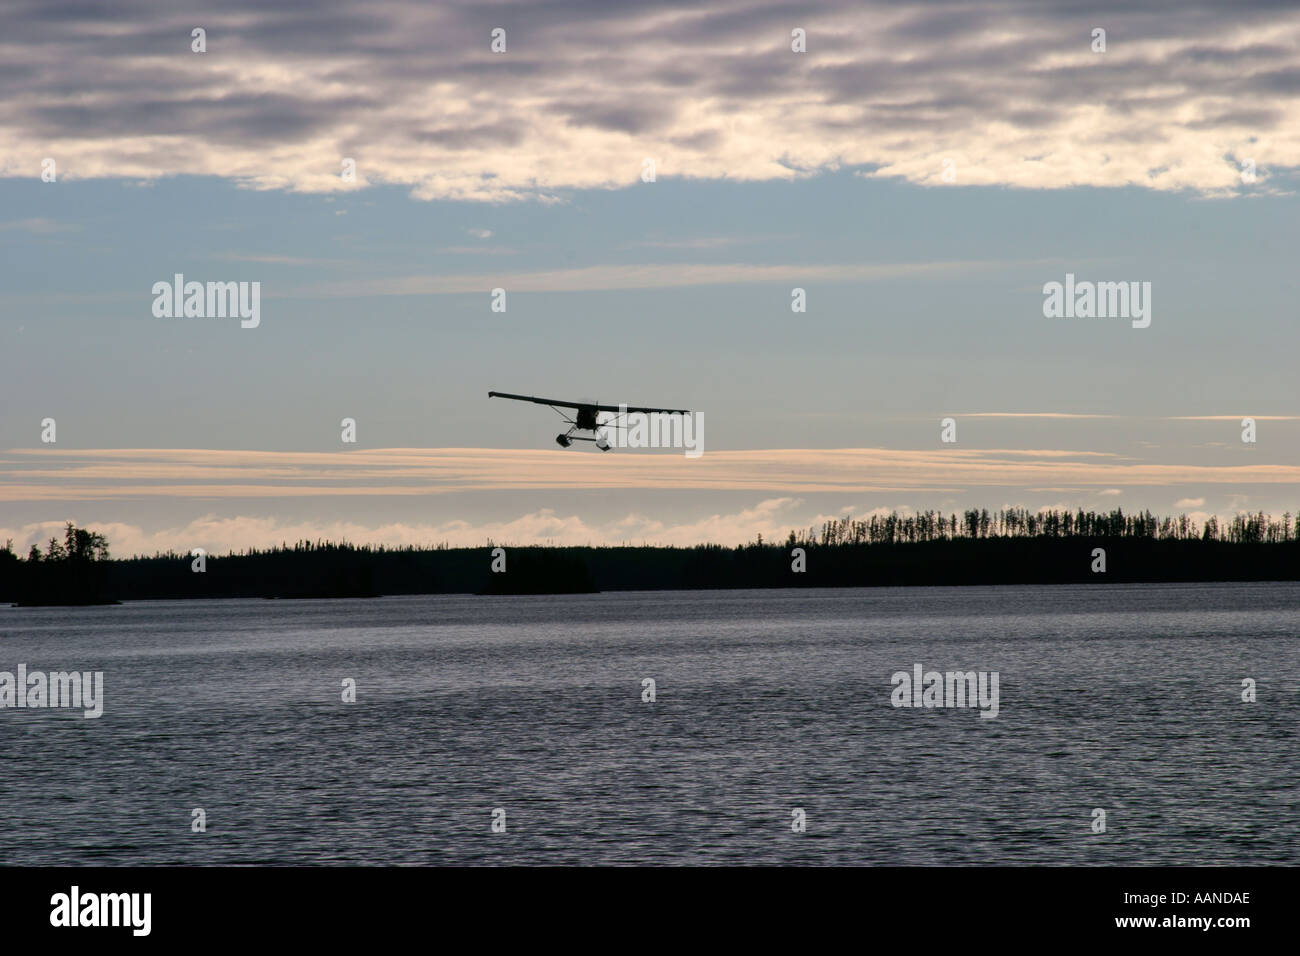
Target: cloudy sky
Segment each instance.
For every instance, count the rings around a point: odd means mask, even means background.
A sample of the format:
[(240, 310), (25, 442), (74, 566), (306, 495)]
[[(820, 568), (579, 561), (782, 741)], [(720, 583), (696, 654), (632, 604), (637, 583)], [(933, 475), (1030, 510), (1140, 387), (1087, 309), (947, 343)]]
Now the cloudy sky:
[[(758, 0), (700, 3), (63, 3), (7, 3), (0, 59), (0, 534), (24, 545), (66, 519), (107, 529), (115, 552), (242, 547), (317, 536), (397, 543), (738, 541), (878, 508), (1117, 507), (1200, 514), (1300, 509), (1300, 355), (1297, 170), (1300, 165), (1300, 13), (1281, 3), (767, 3)], [(486, 399), (488, 389), (689, 408), (703, 414), (705, 454), (556, 448), (551, 410)], [(244, 330), (237, 319), (155, 317), (151, 287), (179, 272), (188, 280), (261, 282), (261, 325)], [(1125, 318), (1045, 318), (1043, 286), (1069, 274), (1080, 280), (1151, 283), (1151, 326), (1138, 329)], [(340, 442), (342, 418), (357, 420), (357, 444)], [(957, 442), (939, 441), (943, 417), (956, 419)], [(507, 290), (507, 311), (491, 311), (491, 289)], [(1245, 416), (1256, 419), (1257, 442), (1240, 441)], [(791, 312), (793, 288), (806, 290), (807, 312)], [(56, 419), (57, 441), (41, 442), (45, 418)]]

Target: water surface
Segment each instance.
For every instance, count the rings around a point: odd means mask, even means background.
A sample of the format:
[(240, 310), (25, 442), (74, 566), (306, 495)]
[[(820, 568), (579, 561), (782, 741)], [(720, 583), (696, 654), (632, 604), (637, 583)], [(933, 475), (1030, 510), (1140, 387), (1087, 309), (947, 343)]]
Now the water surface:
[[(328, 601), (139, 602), (116, 607), (0, 609), (0, 669), (103, 670), (105, 715), (90, 721), (71, 711), (0, 709), (0, 847), (8, 864), (368, 863), (373, 864), (1295, 864), (1300, 857), (1300, 782), (1296, 732), (1300, 708), (1300, 583), (608, 593), (557, 597), (430, 596)], [(1001, 712), (991, 721), (974, 709), (893, 708), (890, 676), (919, 662), (927, 669), (998, 671)], [(191, 833), (191, 809), (206, 810), (207, 833)], [(1256, 679), (1258, 702), (1241, 702), (1241, 680)], [(357, 703), (341, 702), (343, 679), (356, 680)], [(1107, 811), (1106, 833), (1092, 833), (1093, 808)], [(505, 809), (506, 833), (491, 832), (492, 810)], [(657, 700), (642, 702), (642, 679), (654, 678)], [(807, 832), (790, 829), (795, 808), (806, 812)]]

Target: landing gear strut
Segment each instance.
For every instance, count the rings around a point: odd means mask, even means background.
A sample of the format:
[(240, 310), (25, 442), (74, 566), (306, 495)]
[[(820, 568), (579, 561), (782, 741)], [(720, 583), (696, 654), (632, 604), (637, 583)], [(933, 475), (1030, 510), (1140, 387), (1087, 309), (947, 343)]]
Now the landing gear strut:
[(563, 448), (569, 448), (574, 441), (589, 441), (594, 443), (596, 447), (602, 451), (609, 451), (612, 447), (606, 438), (598, 433), (596, 437), (589, 437), (573, 434), (580, 428), (576, 425), (566, 433), (558, 434), (555, 439), (558, 445)]

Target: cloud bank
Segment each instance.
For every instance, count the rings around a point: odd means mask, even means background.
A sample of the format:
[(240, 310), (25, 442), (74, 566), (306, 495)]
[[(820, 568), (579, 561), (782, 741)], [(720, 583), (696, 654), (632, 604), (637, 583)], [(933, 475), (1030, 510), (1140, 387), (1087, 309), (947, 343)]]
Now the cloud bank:
[(670, 452), (600, 454), (554, 450), (466, 448), (364, 450), (340, 452), (281, 452), (198, 449), (48, 449), (12, 449), (0, 463), (0, 501), (92, 501), (139, 498), (212, 499), (424, 496), (475, 491), (543, 491), (565, 489), (717, 490), (781, 494), (926, 492), (955, 494), (971, 487), (1175, 487), (1179, 485), (1294, 486), (1300, 483), (1300, 466), (1263, 463), (1228, 465), (1150, 463), (1106, 453), (1080, 451), (946, 448), (927, 450), (863, 448), (730, 450), (708, 451), (695, 460)]
[[(172, 552), (185, 553), (198, 546), (215, 555), (302, 541), (328, 540), (395, 547), (447, 544), (454, 547), (481, 547), (489, 541), (505, 545), (559, 545), (644, 544), (690, 546), (703, 542), (742, 545), (760, 534), (766, 539), (784, 538), (793, 528), (807, 526), (795, 511), (802, 502), (792, 498), (766, 499), (751, 507), (686, 522), (670, 523), (635, 512), (610, 521), (593, 521), (547, 508), (505, 520), (475, 523), (459, 520), (433, 523), (397, 522), (374, 525), (353, 521), (294, 521), (265, 516), (205, 516), (174, 527), (150, 530), (125, 522), (80, 521), (108, 537), (114, 557)], [(33, 544), (43, 546), (50, 537), (63, 538), (63, 521), (42, 521), (0, 530), (0, 543), (12, 538), (16, 552), (23, 553)], [(838, 516), (825, 515), (811, 519), (815, 524)]]
[[(654, 159), (657, 176), (749, 181), (787, 179), (838, 167), (930, 185), (993, 184), (1035, 188), (1136, 186), (1217, 194), (1269, 189), (1271, 172), (1300, 165), (1300, 11), (1282, 4), (1104, 0), (1084, 5), (1015, 0), (874, 4), (850, 0), (814, 0), (796, 5), (740, 0), (603, 3), (586, 0), (416, 3), (319, 0), (304, 4), (133, 0), (104, 4), (29, 0), (8, 4), (0, 50), (0, 175), (38, 178), (43, 158), (54, 158), (61, 176), (144, 179), (181, 174), (224, 176), (250, 186), (325, 192), (385, 183), (407, 185), (418, 199), (553, 200), (569, 189), (644, 185), (643, 160)], [(206, 53), (190, 50), (195, 27), (206, 30)], [(791, 52), (795, 29), (806, 30), (806, 53)], [(505, 30), (505, 53), (489, 49), (496, 28)], [(356, 160), (356, 180), (342, 180), (343, 159)], [(1106, 30), (1106, 52), (1094, 52), (1093, 30)], [(1255, 183), (1242, 181), (1245, 161), (1256, 164)]]

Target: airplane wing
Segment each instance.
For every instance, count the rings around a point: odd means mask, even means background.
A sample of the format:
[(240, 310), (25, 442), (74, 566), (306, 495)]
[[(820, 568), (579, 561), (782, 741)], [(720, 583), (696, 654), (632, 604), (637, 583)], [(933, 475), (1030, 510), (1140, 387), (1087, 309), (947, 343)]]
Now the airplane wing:
[(546, 405), (553, 407), (562, 407), (574, 409), (592, 409), (596, 411), (638, 413), (645, 414), (659, 413), (664, 414), (689, 414), (689, 410), (631, 406), (625, 408), (615, 405), (602, 405), (580, 402), (564, 401), (492, 391), (488, 391), (489, 397), (497, 397)]

